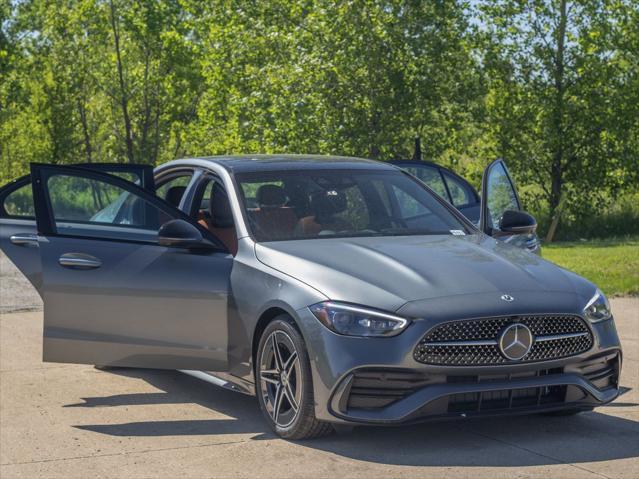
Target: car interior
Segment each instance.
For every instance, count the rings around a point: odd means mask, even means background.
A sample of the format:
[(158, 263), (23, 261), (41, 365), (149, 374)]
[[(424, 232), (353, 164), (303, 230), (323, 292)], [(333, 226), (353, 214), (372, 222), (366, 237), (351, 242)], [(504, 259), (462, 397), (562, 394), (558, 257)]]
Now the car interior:
[(339, 231), (352, 230), (353, 226), (348, 220), (339, 216), (345, 213), (349, 205), (346, 190), (335, 187), (329, 187), (308, 193), (308, 187), (294, 181), (267, 183), (256, 185), (254, 198), (245, 194), (249, 222), (257, 235), (262, 238), (274, 240), (295, 237), (309, 237), (320, 236), (322, 232), (326, 233)]
[(294, 174), (256, 176), (239, 179), (250, 227), (253, 233), (259, 241), (265, 241), (316, 238), (326, 236), (368, 236), (372, 235), (422, 233), (441, 231), (446, 232), (455, 227), (447, 224), (442, 218), (439, 205), (429, 196), (425, 204), (423, 195), (416, 183), (410, 181), (395, 183), (380, 176), (341, 174), (316, 174), (309, 176)]
[(207, 229), (226, 246), (230, 253), (235, 257), (238, 247), (237, 236), (228, 196), (222, 184), (216, 178), (210, 178), (199, 189), (199, 195), (196, 196), (195, 204), (199, 205), (196, 211), (198, 223), (203, 227)]
[[(402, 234), (423, 232), (448, 231), (452, 226), (445, 223), (438, 213), (436, 205), (423, 203), (408, 190), (377, 178), (356, 178), (349, 175), (328, 175), (311, 178), (298, 175), (285, 175), (281, 177), (258, 177), (239, 182), (248, 222), (252, 232), (259, 241), (268, 241), (313, 238), (325, 236), (343, 236), (381, 234)], [(236, 255), (238, 248), (237, 235), (227, 192), (219, 178), (208, 174), (196, 188), (190, 214), (198, 223), (224, 244), (231, 254)], [(158, 194), (173, 206), (179, 207), (191, 176), (179, 176), (166, 182), (158, 188)]]
[(172, 186), (166, 191), (165, 199), (168, 203), (177, 208), (179, 207), (181, 200), (186, 190), (186, 186), (180, 185)]

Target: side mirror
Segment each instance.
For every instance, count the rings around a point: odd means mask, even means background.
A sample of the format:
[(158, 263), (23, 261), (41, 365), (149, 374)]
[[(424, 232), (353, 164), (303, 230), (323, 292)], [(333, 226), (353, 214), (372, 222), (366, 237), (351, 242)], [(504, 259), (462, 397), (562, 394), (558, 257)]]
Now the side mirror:
[(506, 210), (501, 217), (499, 224), (499, 232), (506, 235), (527, 234), (531, 234), (535, 233), (537, 226), (537, 222), (533, 216), (523, 211)]
[(161, 246), (200, 249), (216, 249), (215, 245), (204, 238), (199, 230), (194, 226), (186, 221), (179, 219), (174, 219), (162, 225), (158, 232), (158, 242)]

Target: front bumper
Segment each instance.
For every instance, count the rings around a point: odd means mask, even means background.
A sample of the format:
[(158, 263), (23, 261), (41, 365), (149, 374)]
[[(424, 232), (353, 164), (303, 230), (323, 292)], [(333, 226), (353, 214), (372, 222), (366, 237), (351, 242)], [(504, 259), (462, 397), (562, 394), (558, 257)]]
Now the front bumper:
[(418, 363), (413, 357), (414, 348), (433, 323), (414, 322), (404, 333), (392, 338), (361, 338), (341, 336), (326, 329), (308, 312), (300, 309), (299, 313), (309, 350), (316, 403), (315, 412), (318, 419), (337, 423), (396, 424), (443, 418), (466, 417), (501, 414), (517, 414), (566, 409), (589, 409), (613, 401), (619, 393), (619, 377), (621, 366), (621, 349), (613, 320), (591, 325), (594, 340), (592, 348), (582, 354), (558, 360), (528, 363), (485, 366), (437, 366)]

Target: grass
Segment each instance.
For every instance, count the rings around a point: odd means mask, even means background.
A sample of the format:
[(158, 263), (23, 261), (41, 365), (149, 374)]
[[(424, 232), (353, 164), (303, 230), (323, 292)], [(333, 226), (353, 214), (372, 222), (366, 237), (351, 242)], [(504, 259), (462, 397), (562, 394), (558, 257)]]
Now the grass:
[(594, 282), (607, 296), (639, 295), (639, 237), (627, 237), (618, 239), (596, 240), (569, 242), (561, 242), (543, 245), (542, 250), (543, 257)]

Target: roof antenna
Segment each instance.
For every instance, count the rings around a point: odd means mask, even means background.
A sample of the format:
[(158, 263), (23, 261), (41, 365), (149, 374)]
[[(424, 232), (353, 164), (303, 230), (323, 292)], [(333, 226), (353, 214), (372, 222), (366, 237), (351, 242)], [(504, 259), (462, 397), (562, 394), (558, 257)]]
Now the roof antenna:
[(414, 152), (412, 160), (417, 161), (422, 161), (422, 159), (421, 142), (420, 137), (415, 137), (414, 144)]

